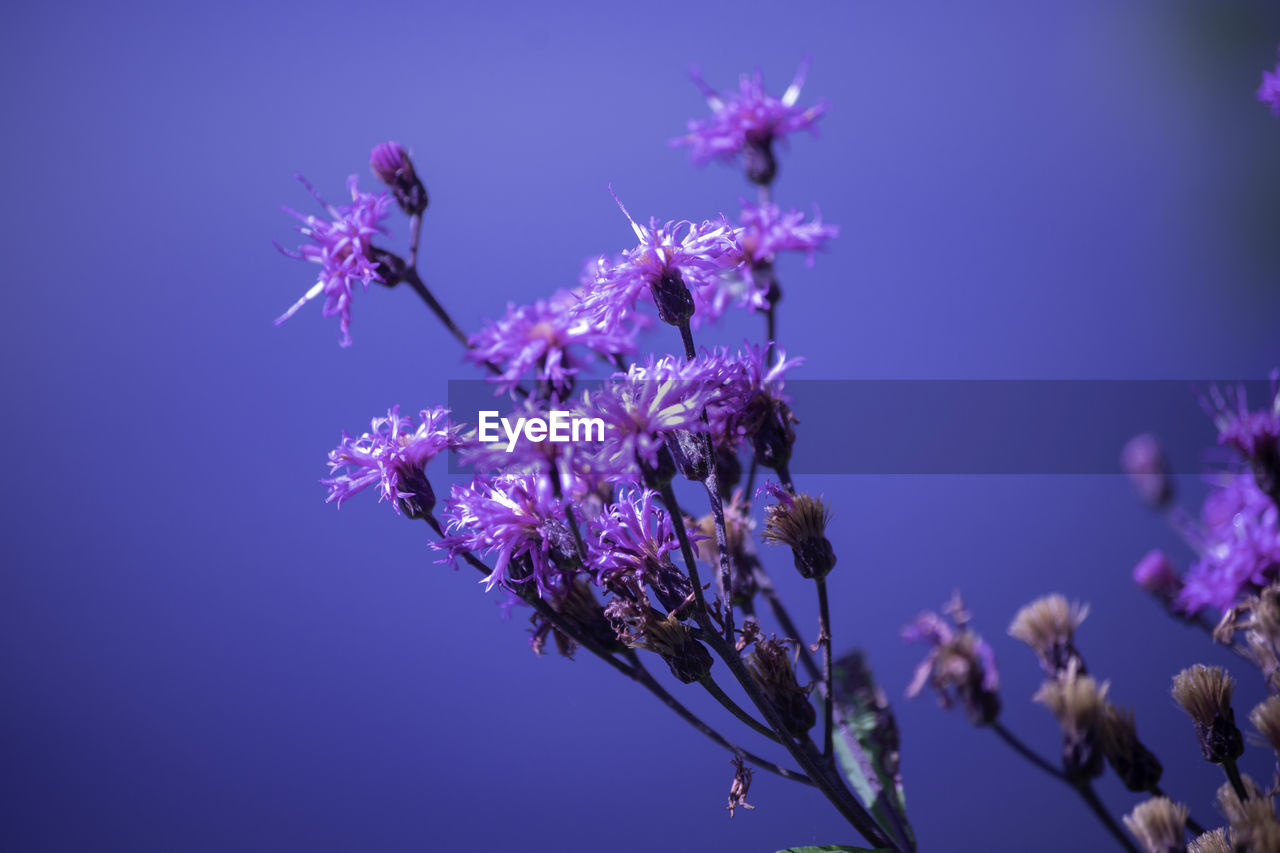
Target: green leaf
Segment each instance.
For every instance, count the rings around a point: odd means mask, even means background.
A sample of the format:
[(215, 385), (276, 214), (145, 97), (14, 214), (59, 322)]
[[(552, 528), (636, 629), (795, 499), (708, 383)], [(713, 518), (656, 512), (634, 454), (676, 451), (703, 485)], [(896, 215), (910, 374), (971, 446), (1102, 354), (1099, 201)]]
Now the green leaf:
[(842, 845), (824, 845), (822, 846), (805, 846), (788, 848), (777, 853), (891, 853), (893, 852), (881, 847), (875, 849)]
[(842, 772), (861, 802), (892, 836), (904, 836), (914, 849), (915, 839), (907, 818), (899, 764), (899, 734), (895, 719), (883, 690), (877, 685), (861, 651), (854, 651), (833, 662), (833, 689), (835, 701), (835, 750)]

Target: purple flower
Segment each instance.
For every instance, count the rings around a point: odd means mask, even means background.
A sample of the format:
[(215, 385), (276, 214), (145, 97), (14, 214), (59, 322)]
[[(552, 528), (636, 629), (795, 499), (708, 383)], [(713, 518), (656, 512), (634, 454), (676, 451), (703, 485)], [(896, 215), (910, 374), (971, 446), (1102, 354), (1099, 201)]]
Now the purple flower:
[(813, 219), (806, 223), (804, 213), (793, 210), (784, 213), (776, 204), (769, 203), (756, 205), (745, 204), (740, 220), (742, 225), (737, 234), (741, 255), (740, 269), (743, 284), (742, 293), (738, 295), (739, 304), (754, 310), (766, 310), (776, 297), (769, 292), (776, 284), (773, 267), (780, 252), (803, 252), (806, 257), (806, 266), (813, 266), (817, 251), (824, 249), (827, 243), (839, 235), (839, 226), (824, 225), (816, 211)]
[(387, 417), (373, 418), (370, 431), (355, 439), (345, 433), (339, 446), (329, 454), (330, 478), (320, 481), (330, 489), (326, 501), (338, 504), (371, 486), (378, 486), (381, 500), (392, 500), (397, 513), (403, 508), (412, 515), (429, 513), (434, 503), (434, 497), (424, 472), (426, 465), (441, 452), (458, 444), (457, 429), (448, 423), (449, 410), (438, 407), (420, 412), (420, 423), (415, 427), (412, 418), (399, 416), (399, 406), (388, 409)]
[(531, 371), (536, 380), (547, 383), (559, 393), (565, 393), (582, 365), (570, 354), (571, 347), (580, 346), (595, 353), (608, 356), (634, 353), (638, 323), (595, 324), (578, 311), (578, 298), (571, 292), (559, 291), (548, 300), (539, 300), (530, 305), (516, 306), (510, 303), (506, 314), (501, 320), (488, 322), (483, 329), (470, 337), (469, 358), (479, 364), (487, 362), (504, 367), (502, 374), (490, 379), (498, 385), (499, 392), (512, 390)]
[[(725, 393), (719, 396), (708, 411), (711, 433), (733, 446), (744, 438), (760, 434), (767, 421), (790, 421), (789, 398), (783, 393), (785, 373), (803, 363), (803, 358), (787, 359), (784, 350), (748, 344), (732, 356), (722, 353), (720, 357), (727, 380)], [(786, 422), (777, 425), (785, 430)]]
[(1225, 610), (1233, 606), (1239, 597), (1265, 587), (1280, 576), (1280, 526), (1277, 507), (1270, 497), (1260, 490), (1254, 478), (1247, 474), (1228, 475), (1208, 496), (1202, 510), (1202, 548), (1200, 558), (1183, 577), (1184, 586), (1174, 602), (1178, 609), (1190, 615), (1207, 608)]
[(317, 263), (321, 267), (317, 282), (274, 323), (281, 324), (308, 302), (323, 293), (325, 297), (323, 317), (340, 316), (340, 345), (345, 347), (350, 345), (351, 300), (356, 282), (367, 288), (372, 281), (381, 281), (372, 245), (373, 236), (387, 233), (379, 224), (387, 216), (389, 200), (385, 193), (375, 195), (358, 191), (356, 175), (347, 180), (353, 203), (339, 207), (328, 204), (304, 178), (297, 176), (332, 219), (328, 221), (301, 214), (287, 207), (282, 208), (303, 222), (297, 230), (313, 242), (299, 246), (298, 252), (290, 252), (276, 244), (278, 249), (288, 256)]
[(587, 532), (591, 566), (603, 584), (623, 574), (644, 582), (655, 577), (670, 561), (667, 555), (679, 547), (669, 517), (656, 503), (657, 493), (648, 489), (619, 492), (615, 502), (590, 521)]
[(677, 324), (688, 319), (695, 310), (688, 290), (713, 287), (725, 265), (733, 263), (736, 244), (727, 221), (694, 223), (686, 220), (660, 223), (652, 218), (648, 227), (637, 224), (619, 200), (618, 204), (627, 218), (639, 242), (613, 263), (601, 257), (588, 281), (580, 312), (597, 329), (613, 329), (633, 312), (640, 296), (647, 292), (653, 297), (662, 321)]
[(990, 723), (997, 718), (1000, 710), (999, 677), (993, 652), (990, 646), (969, 627), (970, 616), (957, 593), (943, 609), (951, 621), (932, 611), (922, 612), (915, 622), (903, 628), (902, 635), (907, 642), (920, 642), (931, 646), (930, 651), (916, 669), (912, 680), (906, 691), (908, 697), (915, 697), (929, 684), (936, 690), (943, 707), (949, 708), (957, 704), (963, 705), (975, 726)]
[(671, 355), (656, 359), (651, 355), (646, 365), (633, 365), (628, 371), (589, 396), (587, 407), (606, 422), (605, 439), (600, 451), (601, 460), (617, 479), (634, 476), (634, 462), (639, 460), (654, 468), (658, 467), (658, 455), (667, 435), (677, 430), (704, 431), (703, 412), (723, 392), (728, 376), (723, 361), (703, 355), (689, 362)]
[(1259, 411), (1249, 411), (1244, 386), (1229, 390), (1224, 394), (1215, 387), (1211, 389), (1209, 398), (1201, 403), (1212, 418), (1219, 432), (1218, 444), (1231, 447), (1250, 460), (1268, 461), (1276, 456), (1280, 430), (1280, 371), (1273, 371), (1271, 377), (1270, 404)]
[(467, 487), (454, 486), (443, 513), (447, 534), (438, 546), (447, 551), (450, 563), (467, 551), (482, 556), (497, 555), (491, 574), (483, 580), (487, 591), (499, 586), (518, 593), (518, 585), (533, 581), (542, 597), (551, 597), (563, 590), (569, 578), (564, 566), (575, 560), (574, 547), (564, 516), (561, 502), (553, 496), (550, 481), (545, 475), (522, 474), (493, 477), (479, 475)]
[(1273, 116), (1280, 117), (1280, 63), (1273, 72), (1263, 71), (1261, 84), (1257, 92), (1257, 100), (1270, 105)]
[(700, 165), (717, 159), (731, 161), (741, 152), (746, 152), (748, 176), (757, 183), (768, 185), (776, 172), (776, 163), (773, 159), (772, 144), (775, 140), (783, 140), (791, 133), (804, 129), (816, 132), (815, 121), (828, 109), (825, 100), (805, 109), (796, 105), (808, 70), (807, 58), (800, 66), (790, 86), (780, 98), (765, 93), (761, 72), (740, 76), (739, 92), (722, 95), (707, 84), (695, 68), (691, 73), (692, 80), (706, 98), (711, 114), (709, 118), (689, 120), (687, 135), (671, 140), (672, 146), (690, 146), (693, 161)]

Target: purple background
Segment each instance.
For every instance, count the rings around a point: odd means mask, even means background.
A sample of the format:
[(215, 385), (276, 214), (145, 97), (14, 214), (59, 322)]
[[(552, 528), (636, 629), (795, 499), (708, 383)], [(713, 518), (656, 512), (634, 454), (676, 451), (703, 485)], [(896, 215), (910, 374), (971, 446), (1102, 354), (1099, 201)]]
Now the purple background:
[[(414, 409), (444, 398), (446, 379), (467, 376), (455, 347), (407, 291), (360, 294), (349, 351), (314, 304), (279, 330), (269, 322), (309, 286), (311, 269), (277, 255), (268, 241), (293, 237), (280, 202), (309, 210), (296, 170), (336, 200), (372, 144), (391, 137), (410, 145), (433, 196), (424, 231), (424, 272), (464, 325), (573, 281), (582, 257), (627, 246), (629, 232), (604, 188), (610, 181), (636, 215), (701, 218), (733, 208), (746, 185), (730, 168), (693, 169), (664, 143), (704, 108), (683, 72), (691, 61), (722, 86), (757, 64), (779, 92), (806, 51), (816, 56), (806, 95), (831, 98), (821, 140), (799, 138), (784, 159), (776, 195), (784, 204), (817, 204), (844, 235), (813, 271), (785, 266), (780, 336), (811, 378), (1259, 378), (1276, 363), (1280, 213), (1280, 126), (1252, 96), (1280, 38), (1280, 11), (1273, 3), (854, 2), (799, 8), (760, 3), (358, 4), (12, 4), (0, 13), (8, 321), (2, 340), (7, 466), (0, 599), (0, 847), (9, 850), (752, 850), (856, 840), (816, 793), (757, 773), (752, 811), (732, 820), (722, 811), (731, 773), (727, 756), (594, 660), (537, 659), (472, 578), (433, 564), (425, 533), (369, 499), (335, 512), (316, 483), (328, 448), (396, 401)], [(1009, 725), (1051, 755), (1058, 735), (1046, 712), (1028, 702), (1038, 670), (1003, 630), (1019, 604), (1054, 589), (1094, 603), (1080, 645), (1167, 765), (1166, 788), (1208, 823), (1216, 777), (1166, 690), (1172, 673), (1193, 661), (1236, 663), (1166, 617), (1127, 581), (1129, 568), (1152, 544), (1186, 556), (1119, 477), (805, 477), (835, 505), (837, 646), (862, 645), (896, 699), (921, 651), (898, 642), (898, 627), (960, 586), (1001, 660)], [(1081, 850), (1110, 844), (1077, 800), (925, 697), (898, 702), (909, 807), (924, 850)], [(815, 611), (798, 579), (776, 571), (804, 625)], [(977, 411), (937, 429), (985, 433), (1002, 425)], [(1136, 802), (1108, 776), (1100, 788), (1118, 814)], [(1242, 671), (1241, 714), (1260, 696), (1257, 674)], [(726, 341), (761, 333), (755, 318), (725, 330)], [(1269, 779), (1268, 754), (1251, 750), (1246, 769)]]

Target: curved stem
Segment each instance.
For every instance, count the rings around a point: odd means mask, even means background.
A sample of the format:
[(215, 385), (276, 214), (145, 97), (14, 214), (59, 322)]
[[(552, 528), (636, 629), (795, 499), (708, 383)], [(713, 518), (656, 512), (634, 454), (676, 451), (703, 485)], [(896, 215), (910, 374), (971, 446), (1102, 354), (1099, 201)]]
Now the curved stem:
[(699, 681), (707, 692), (736, 717), (751, 728), (774, 742), (778, 742), (778, 738), (773, 731), (753, 717), (724, 692), (716, 682), (708, 674)]
[(1098, 819), (1123, 848), (1132, 853), (1142, 853), (1102, 804), (1090, 782), (1084, 782), (1073, 785)]
[(1025, 759), (1044, 772), (1060, 781), (1067, 781), (1065, 774), (1062, 770), (1051, 764), (1036, 753), (1001, 723), (997, 720), (990, 724), (990, 728), (1007, 744)]

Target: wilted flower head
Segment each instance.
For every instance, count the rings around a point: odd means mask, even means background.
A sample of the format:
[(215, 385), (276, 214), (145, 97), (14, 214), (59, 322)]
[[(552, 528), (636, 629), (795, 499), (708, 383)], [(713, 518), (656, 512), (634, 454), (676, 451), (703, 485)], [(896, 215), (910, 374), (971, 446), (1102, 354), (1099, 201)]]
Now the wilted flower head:
[(458, 445), (458, 428), (448, 424), (448, 410), (438, 407), (420, 412), (420, 422), (415, 426), (412, 418), (399, 416), (399, 406), (395, 406), (383, 417), (372, 419), (370, 431), (356, 438), (344, 433), (341, 444), (329, 454), (330, 477), (321, 481), (330, 489), (326, 500), (341, 505), (343, 501), (371, 486), (378, 485), (381, 499), (392, 500), (397, 513), (403, 510), (411, 516), (425, 516), (431, 512), (436, 499), (424, 472), (426, 464), (444, 450)]
[(1258, 853), (1280, 850), (1280, 823), (1277, 819), (1274, 806), (1269, 796), (1259, 796), (1238, 804), (1238, 813), (1231, 821), (1231, 838), (1233, 849), (1239, 853)]
[(1162, 775), (1162, 766), (1158, 759), (1138, 738), (1133, 710), (1117, 708), (1108, 702), (1104, 708), (1100, 723), (1100, 745), (1109, 763), (1128, 790), (1138, 792), (1152, 790), (1159, 782)]
[(1201, 514), (1203, 547), (1201, 557), (1183, 577), (1184, 586), (1176, 601), (1176, 607), (1190, 615), (1209, 607), (1225, 611), (1241, 596), (1265, 587), (1280, 575), (1280, 511), (1273, 500), (1260, 490), (1254, 477), (1244, 474), (1230, 474), (1222, 478), (1207, 497)]
[(801, 688), (796, 679), (793, 661), (786, 642), (772, 638), (759, 640), (747, 657), (747, 665), (760, 687), (776, 708), (787, 730), (798, 737), (803, 737), (817, 722), (816, 712), (808, 698), (809, 688)]
[(489, 380), (497, 384), (500, 392), (513, 390), (524, 376), (531, 374), (535, 379), (561, 394), (566, 393), (583, 363), (571, 353), (571, 348), (578, 347), (603, 355), (634, 353), (638, 324), (634, 322), (619, 322), (608, 325), (595, 323), (580, 313), (578, 296), (568, 291), (559, 291), (549, 299), (519, 306), (509, 304), (505, 316), (496, 321), (488, 321), (482, 329), (470, 337), (467, 358), (479, 364), (489, 363), (503, 367), (502, 373)]
[(702, 680), (709, 672), (713, 664), (710, 654), (675, 613), (664, 616), (655, 615), (645, 601), (619, 597), (610, 602), (604, 611), (615, 629), (618, 640), (631, 647), (649, 650), (661, 656), (674, 676), (683, 683), (691, 683)]
[(1232, 645), (1236, 632), (1244, 633), (1245, 654), (1256, 664), (1268, 681), (1271, 691), (1280, 690), (1280, 584), (1273, 584), (1255, 595), (1248, 597), (1226, 612), (1213, 634), (1215, 640), (1225, 645)]
[(1280, 757), (1280, 696), (1273, 695), (1255, 707), (1250, 713), (1250, 720), (1256, 730), (1262, 734), (1274, 751)]
[(384, 192), (376, 195), (358, 191), (358, 177), (352, 176), (347, 180), (352, 204), (336, 206), (327, 203), (306, 180), (298, 176), (330, 217), (329, 221), (301, 214), (287, 207), (282, 208), (300, 220), (299, 232), (312, 241), (292, 253), (275, 244), (285, 255), (319, 264), (320, 270), (317, 282), (274, 323), (281, 324), (308, 302), (323, 293), (325, 297), (323, 317), (340, 316), (341, 346), (350, 346), (351, 301), (355, 284), (360, 283), (367, 289), (370, 282), (383, 280), (372, 244), (375, 235), (387, 233), (380, 224), (387, 214), (389, 200)]
[(804, 578), (820, 578), (829, 573), (836, 563), (836, 556), (825, 531), (830, 520), (830, 510), (821, 499), (807, 494), (793, 496), (771, 483), (763, 487), (777, 499), (766, 511), (766, 525), (763, 538), (771, 543), (787, 545), (791, 548), (796, 569)]
[(1147, 853), (1183, 853), (1185, 846), (1184, 842), (1188, 812), (1187, 808), (1164, 797), (1155, 797), (1140, 804), (1124, 817), (1124, 824), (1139, 842)]
[(1191, 718), (1205, 759), (1214, 763), (1223, 763), (1239, 757), (1243, 751), (1243, 741), (1241, 733), (1235, 724), (1231, 701), (1235, 681), (1221, 667), (1210, 667), (1198, 664), (1181, 672), (1175, 677), (1172, 692), (1174, 698)]
[(1071, 779), (1089, 779), (1101, 774), (1103, 767), (1103, 755), (1099, 743), (1101, 723), (1106, 703), (1107, 684), (1098, 685), (1092, 677), (1069, 671), (1065, 677), (1051, 679), (1043, 684), (1033, 699), (1047, 707), (1058, 721), (1063, 734), (1063, 768)]
[[(1215, 801), (1219, 811), (1226, 818), (1228, 822), (1234, 825), (1244, 817), (1244, 810), (1239, 796), (1230, 782), (1225, 782), (1217, 789)], [(1262, 799), (1262, 790), (1248, 774), (1241, 773), (1241, 781), (1248, 801)]]
[(908, 698), (918, 695), (927, 683), (935, 689), (944, 709), (958, 704), (964, 707), (972, 724), (982, 725), (994, 722), (1000, 711), (999, 679), (993, 649), (969, 627), (970, 616), (957, 592), (943, 610), (951, 622), (932, 610), (921, 613), (914, 622), (903, 629), (902, 637), (909, 642), (921, 642), (931, 646), (930, 651), (916, 669), (907, 691)]
[(703, 164), (717, 159), (731, 161), (743, 151), (748, 178), (758, 184), (767, 185), (773, 180), (777, 168), (772, 149), (774, 140), (783, 140), (792, 133), (806, 128), (816, 133), (815, 122), (827, 109), (827, 102), (821, 101), (810, 107), (798, 107), (797, 102), (809, 68), (807, 58), (800, 66), (791, 84), (780, 98), (766, 94), (761, 72), (740, 76), (739, 91), (722, 95), (706, 83), (696, 69), (691, 70), (692, 81), (703, 93), (711, 110), (710, 118), (689, 120), (687, 135), (672, 140), (673, 146), (690, 146), (694, 163)]
[(694, 223), (687, 220), (660, 223), (655, 217), (647, 227), (636, 222), (619, 200), (619, 204), (638, 240), (636, 248), (625, 251), (615, 263), (600, 259), (591, 278), (584, 281), (585, 291), (579, 313), (598, 329), (612, 329), (631, 315), (640, 296), (648, 292), (653, 299), (660, 319), (675, 326), (686, 322), (693, 316), (695, 307), (689, 286), (696, 289), (714, 287), (723, 268), (736, 261), (736, 243), (728, 221)]
[(1269, 105), (1274, 116), (1280, 117), (1280, 64), (1278, 64), (1273, 72), (1263, 71), (1261, 84), (1257, 92), (1257, 99), (1261, 102)]
[(495, 477), (479, 475), (467, 486), (454, 486), (442, 515), (446, 521), (447, 534), (438, 546), (447, 551), (449, 560), (454, 561), (465, 552), (481, 555), (497, 555), (491, 572), (484, 580), (487, 591), (498, 585), (519, 594), (519, 585), (533, 581), (542, 597), (554, 597), (563, 589), (568, 572), (563, 568), (576, 562), (575, 546), (565, 521), (561, 502), (554, 497), (549, 478), (540, 475), (520, 474)]
[(735, 757), (732, 762), (735, 768), (735, 772), (729, 793), (727, 809), (733, 817), (737, 808), (754, 809), (755, 807), (746, 802), (746, 798), (751, 784), (753, 772), (750, 768), (746, 767), (741, 757)]
[(1088, 615), (1089, 606), (1069, 601), (1059, 593), (1039, 599), (1024, 607), (1017, 613), (1008, 631), (1009, 635), (1033, 648), (1047, 674), (1058, 676), (1072, 669), (1082, 673), (1086, 671), (1074, 644), (1074, 632)]

